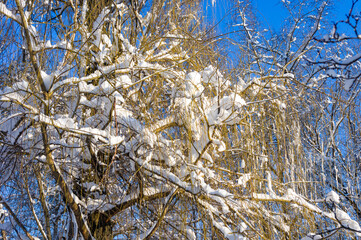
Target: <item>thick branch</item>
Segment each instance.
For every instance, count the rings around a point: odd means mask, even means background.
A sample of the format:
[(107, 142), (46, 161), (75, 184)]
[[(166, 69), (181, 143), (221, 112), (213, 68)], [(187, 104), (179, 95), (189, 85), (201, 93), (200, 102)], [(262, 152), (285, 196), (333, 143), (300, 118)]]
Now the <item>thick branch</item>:
[(150, 201), (166, 197), (167, 196), (171, 193), (171, 191), (167, 191), (165, 192), (159, 192), (151, 195), (147, 195), (145, 194), (142, 198), (140, 197), (129, 199), (131, 200), (124, 201), (116, 206), (109, 210), (105, 211), (105, 214), (109, 216), (109, 218), (110, 218), (122, 211), (132, 206), (140, 201)]
[(49, 143), (47, 132), (46, 125), (45, 123), (41, 123), (41, 129), (43, 141), (46, 157), (47, 162), (51, 170), (52, 174), (58, 185), (61, 189), (64, 197), (67, 204), (73, 212), (75, 216), (78, 226), (85, 240), (92, 239), (91, 234), (84, 220), (79, 206), (75, 201), (72, 193), (55, 163), (52, 155)]

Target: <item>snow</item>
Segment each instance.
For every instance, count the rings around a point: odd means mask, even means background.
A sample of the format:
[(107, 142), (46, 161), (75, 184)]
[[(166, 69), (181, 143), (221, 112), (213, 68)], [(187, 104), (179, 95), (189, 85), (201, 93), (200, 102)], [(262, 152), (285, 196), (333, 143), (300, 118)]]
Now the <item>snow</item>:
[(103, 34), (102, 35), (102, 41), (106, 46), (110, 48), (112, 45), (112, 43), (109, 37), (107, 36), (109, 35)]
[(192, 240), (196, 240), (196, 236), (193, 230), (191, 230), (193, 229), (187, 226), (186, 230), (187, 236), (188, 239)]
[(143, 161), (142, 159), (134, 157), (134, 160), (139, 164), (145, 169), (156, 174), (166, 180), (186, 190), (187, 191), (191, 191), (192, 187), (187, 183), (182, 181), (173, 173), (165, 169), (160, 167), (161, 166), (156, 166), (149, 163)]
[(283, 75), (284, 77), (294, 79), (295, 77), (293, 73), (284, 73)]
[(337, 40), (341, 41), (345, 39), (350, 38), (344, 33), (342, 33), (340, 37), (339, 35), (339, 38)]
[(283, 196), (278, 196), (275, 194), (270, 194), (254, 193), (252, 194), (253, 198), (258, 199), (264, 201), (279, 201), (292, 202), (296, 204), (298, 206), (306, 208), (316, 213), (321, 214), (326, 217), (331, 219), (335, 219), (333, 213), (326, 212), (321, 210), (320, 208), (315, 205), (312, 204), (307, 201), (300, 195), (295, 192), (292, 188), (288, 188), (286, 192)]
[(111, 85), (108, 81), (104, 81), (100, 86), (99, 91), (100, 92), (104, 94), (110, 94), (115, 91), (115, 90), (112, 84)]
[[(231, 197), (234, 195), (232, 194), (227, 191), (223, 189), (220, 189), (220, 188), (216, 190), (213, 190), (213, 189), (209, 187), (208, 190), (207, 188), (209, 194), (218, 196), (224, 198)], [(207, 186), (209, 186), (208, 184)]]
[(340, 203), (340, 199), (339, 195), (335, 192), (334, 191), (330, 191), (327, 195), (325, 200), (327, 200), (325, 201), (331, 203), (335, 203), (339, 204)]
[(219, 72), (219, 71), (214, 69), (211, 65), (207, 67), (201, 72), (202, 78), (205, 83), (212, 84), (214, 86), (218, 86), (219, 82), (223, 77)]
[(175, 164), (176, 166), (177, 160), (177, 159), (169, 155), (167, 156), (165, 156), (165, 164), (170, 167), (174, 166)]
[(361, 228), (358, 222), (352, 220), (348, 214), (342, 210), (338, 208), (336, 208), (335, 214), (335, 218), (340, 222), (342, 226), (348, 229), (353, 231), (357, 231), (359, 233), (355, 233), (359, 236), (361, 236)]
[(17, 82), (13, 85), (13, 89), (16, 90), (20, 90), (27, 91), (29, 88), (29, 83), (26, 81), (22, 80), (22, 81)]
[(330, 36), (333, 37), (334, 37), (337, 29), (336, 30), (336, 25), (334, 24), (332, 29), (330, 33)]
[(83, 127), (79, 129), (79, 132), (82, 133), (89, 135), (97, 136), (101, 136), (105, 137), (109, 134), (106, 133), (106, 131), (95, 128), (89, 127)]
[(196, 86), (200, 85), (201, 83), (201, 76), (198, 72), (194, 71), (195, 72), (191, 72), (187, 74), (185, 80), (190, 82)]
[(72, 229), (70, 226), (70, 224), (73, 224), (73, 235), (74, 233), (73, 238), (76, 239), (78, 238), (78, 226), (75, 215), (73, 211), (71, 211), (71, 221), (69, 221), (69, 226), (68, 228), (69, 230)]
[(76, 49), (73, 49), (71, 43), (65, 39), (61, 40), (63, 41), (59, 41), (55, 46), (52, 47), (57, 48), (67, 49), (71, 50), (76, 51)]
[[(0, 203), (0, 216), (4, 218), (4, 217), (8, 216), (8, 213), (4, 208), (3, 204)], [(0, 219), (1, 222), (3, 219)]]
[(8, 9), (4, 3), (0, 2), (0, 13), (4, 14), (5, 16), (14, 20), (18, 22), (19, 24), (21, 21), (21, 20), (20, 16), (12, 14), (14, 13)]
[(224, 142), (220, 140), (216, 139), (212, 139), (212, 142), (216, 145), (218, 145), (218, 149), (216, 149), (220, 152), (222, 152), (226, 150), (226, 146)]
[(46, 90), (49, 91), (49, 90), (53, 83), (54, 76), (50, 75), (49, 75), (45, 72), (41, 70), (41, 76), (43, 80), (44, 85)]
[(235, 94), (228, 96), (223, 97), (220, 102), (220, 105), (224, 108), (228, 108), (233, 107), (233, 106), (238, 108), (246, 105), (247, 103), (245, 101), (242, 97), (235, 93)]
[[(15, 123), (14, 118), (16, 119), (18, 117), (24, 116), (24, 113), (15, 113), (5, 118), (4, 117), (0, 123), (0, 129), (3, 131), (10, 132), (15, 127)], [(5, 123), (8, 122), (8, 121), (10, 122), (6, 125)]]
[(330, 77), (337, 78), (338, 76), (338, 75), (334, 69), (328, 69), (326, 72), (326, 74), (330, 76)]
[(346, 79), (344, 82), (344, 89), (347, 91), (349, 91), (351, 88), (353, 84), (356, 80), (357, 79)]
[(99, 186), (93, 182), (84, 182), (86, 183), (82, 183), (82, 186), (89, 191), (91, 191), (91, 192), (99, 190), (99, 191), (101, 190)]
[[(39, 112), (38, 109), (28, 104), (26, 104), (26, 101), (25, 101), (23, 96), (18, 93), (20, 92), (6, 92), (5, 94), (1, 94), (0, 97), (0, 102), (2, 102), (2, 107), (5, 107), (6, 102), (13, 102), (26, 109), (30, 110), (31, 113), (36, 114)], [(25, 110), (24, 112), (26, 112)]]
[(103, 200), (101, 199), (97, 199), (89, 198), (86, 200), (87, 206), (87, 210), (91, 212), (94, 211), (98, 210), (105, 211), (112, 209), (115, 205), (107, 203)]
[(122, 75), (118, 77), (117, 78), (117, 85), (119, 84), (121, 86), (126, 88), (127, 87), (131, 86), (133, 84), (131, 80), (128, 75)]
[(47, 40), (44, 45), (44, 48), (52, 48), (55, 46), (52, 45), (50, 40)]
[(81, 78), (73, 77), (65, 79), (61, 81), (57, 81), (53, 86), (53, 89), (56, 90), (61, 87), (65, 85), (71, 84), (84, 83), (83, 87), (85, 87), (85, 83), (90, 81), (93, 80), (100, 78), (102, 74), (99, 70), (96, 70), (95, 72), (89, 75), (85, 76)]
[(192, 73), (188, 73), (185, 78), (185, 93), (186, 97), (191, 98), (199, 97), (202, 93), (204, 89), (204, 88), (201, 83), (201, 75), (197, 72), (190, 72)]
[[(266, 181), (255, 170), (265, 172), (267, 157), (258, 152), (251, 152), (237, 157), (236, 163), (240, 163), (241, 169), (228, 177), (226, 172), (237, 171), (223, 166), (224, 159), (238, 141), (230, 141), (223, 133), (238, 127), (241, 119), (257, 117), (257, 113), (247, 101), (253, 99), (246, 91), (252, 82), (257, 88), (257, 94), (263, 89), (270, 94), (264, 98), (273, 97), (269, 89), (285, 92), (286, 87), (276, 82), (295, 77), (290, 73), (274, 76), (277, 81), (267, 83), (263, 80), (241, 79), (233, 85), (223, 77), (220, 71), (211, 65), (203, 69), (196, 68), (184, 61), (187, 67), (182, 69), (181, 64), (173, 65), (168, 62), (187, 58), (187, 52), (183, 51), (180, 39), (190, 38), (171, 31), (155, 38), (158, 43), (150, 42), (150, 49), (137, 47), (144, 42), (138, 41), (130, 45), (128, 29), (124, 28), (106, 35), (118, 27), (116, 21), (122, 19), (112, 13), (118, 11), (126, 15), (122, 24), (126, 24), (129, 17), (123, 7), (113, 11), (103, 10), (92, 26), (85, 26), (86, 3), (84, 3), (80, 18), (84, 26), (79, 27), (80, 34), (75, 38), (84, 49), (70, 49), (79, 53), (80, 59), (84, 52), (91, 52), (98, 68), (94, 73), (84, 76), (85, 70), (78, 72), (75, 64), (67, 67), (65, 71), (61, 69), (61, 61), (57, 71), (42, 70), (41, 75), (46, 91), (52, 90), (54, 97), (45, 103), (52, 109), (49, 116), (41, 113), (43, 102), (30, 96), (32, 89), (27, 81), (21, 79), (0, 96), (0, 101), (8, 101), (20, 110), (1, 118), (0, 125), (14, 138), (21, 134), (21, 146), (32, 146), (34, 159), (40, 163), (45, 160), (37, 121), (47, 123), (52, 153), (55, 160), (59, 165), (69, 186), (80, 176), (78, 172), (87, 175), (92, 167), (89, 162), (87, 167), (81, 164), (91, 158), (91, 148), (96, 155), (105, 152), (111, 156), (118, 154), (110, 170), (118, 174), (122, 171), (128, 171), (130, 178), (121, 180), (132, 185), (124, 193), (118, 177), (109, 174), (106, 190), (115, 193), (106, 199), (103, 184), (92, 182), (89, 178), (80, 184), (91, 193), (91, 197), (78, 198), (72, 194), (77, 204), (84, 206), (86, 211), (109, 210), (117, 204), (121, 204), (139, 197), (139, 189), (131, 184), (136, 178), (135, 169), (148, 178), (144, 191), (145, 196), (179, 188), (204, 206), (215, 226), (229, 239), (246, 239), (238, 234), (256, 223), (246, 224), (244, 219), (238, 222), (240, 226), (229, 224), (227, 216), (240, 213), (250, 219), (255, 216), (248, 216), (250, 207), (263, 210), (261, 201), (294, 204), (334, 220), (334, 217), (345, 227), (358, 232), (360, 226), (346, 213), (339, 209), (334, 214), (325, 212), (291, 188), (282, 196), (288, 183), (277, 183), (274, 178), (278, 175), (267, 171)], [(290, 228), (286, 223), (285, 215), (266, 209), (263, 216), (271, 226), (288, 232)], [(65, 37), (54, 45), (45, 38), (39, 42), (38, 48), (72, 47), (70, 39)], [(250, 181), (260, 182), (259, 192), (245, 197), (236, 190), (244, 191)], [(261, 156), (252, 172), (244, 173), (248, 156)], [(285, 111), (289, 100), (270, 99), (273, 106)], [(190, 240), (198, 236), (192, 228), (182, 225), (182, 230)], [(326, 197), (326, 202), (340, 203), (340, 197), (332, 190)], [(0, 11), (13, 18), (18, 17), (1, 2)], [(15, 127), (16, 120), (22, 116), (29, 116), (29, 125), (21, 124)], [(156, 226), (151, 222), (143, 225), (148, 229), (143, 237)], [(138, 20), (144, 24), (148, 21), (135, 11)], [(152, 103), (153, 98), (163, 104), (160, 108)], [(344, 89), (349, 90), (353, 82), (345, 82)], [(92, 139), (87, 150), (83, 139)], [(328, 76), (337, 76), (333, 70), (328, 70)], [(36, 35), (35, 25), (29, 28)], [(162, 79), (162, 85), (152, 82)], [(105, 26), (109, 23), (108, 31), (103, 31)], [(272, 184), (276, 186), (278, 191), (273, 191)], [(106, 166), (105, 162), (99, 161), (102, 167)], [(240, 131), (239, 137), (247, 137)], [(151, 20), (152, 16), (148, 14), (146, 18)], [(346, 62), (356, 59), (346, 58)], [(90, 48), (87, 44), (99, 47)], [(213, 7), (217, 0), (212, 0)], [(92, 32), (85, 32), (92, 27)], [(312, 234), (312, 239), (319, 238)], [(113, 53), (114, 48), (120, 52)], [(250, 161), (248, 168), (253, 167)], [(73, 167), (81, 165), (80, 169)]]
[(322, 236), (315, 234), (309, 233), (311, 234), (309, 234), (301, 239), (302, 240), (318, 240), (323, 239)]
[(343, 60), (337, 61), (336, 62), (337, 64), (344, 65), (349, 65), (361, 59), (361, 53), (358, 53), (353, 56), (347, 58)]
[(214, 161), (210, 154), (206, 152), (204, 152), (202, 156), (202, 158), (208, 161), (208, 163), (212, 164)]
[(64, 127), (62, 128), (67, 128), (74, 129), (78, 127), (78, 125), (74, 120), (74, 119), (62, 116), (59, 116), (59, 118), (55, 119), (57, 124), (60, 126)]
[(241, 110), (243, 106), (247, 104), (245, 100), (240, 96), (238, 94), (234, 94), (229, 96), (224, 96), (219, 102), (217, 98), (212, 99), (213, 104), (211, 106), (206, 109), (207, 119), (209, 125), (227, 124), (231, 125), (237, 123), (239, 120), (238, 114)]
[(231, 231), (231, 229), (222, 222), (220, 222), (213, 220), (213, 225), (222, 232), (225, 237), (230, 240), (246, 240), (246, 238), (238, 234)]
[(246, 188), (247, 181), (248, 182), (251, 178), (251, 173), (246, 173), (248, 174), (242, 174), (239, 178), (237, 182), (238, 184), (239, 185), (245, 188)]
[(241, 166), (240, 166), (242, 169), (246, 167), (245, 161), (242, 159), (241, 162)]
[(109, 144), (112, 145), (117, 145), (124, 141), (124, 137), (122, 136), (110, 136), (109, 139)]

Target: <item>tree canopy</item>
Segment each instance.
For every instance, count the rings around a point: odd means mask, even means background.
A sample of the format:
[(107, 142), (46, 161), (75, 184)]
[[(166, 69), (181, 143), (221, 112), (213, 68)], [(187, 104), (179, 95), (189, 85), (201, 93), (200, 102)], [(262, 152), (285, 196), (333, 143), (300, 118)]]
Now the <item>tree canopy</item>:
[(0, 6), (0, 227), (2, 239), (273, 239), (325, 239), (335, 237), (354, 239), (361, 236), (361, 187), (360, 183), (361, 159), (360, 97), (361, 56), (359, 52), (361, 38), (359, 1), (352, 0), (350, 10), (342, 20), (328, 17), (333, 1), (281, 1), (291, 15), (280, 32), (272, 32), (260, 24), (250, 0), (234, 2), (229, 17), (230, 28), (222, 32), (204, 17), (207, 10), (203, 1), (181, 0), (42, 0), (1, 0)]

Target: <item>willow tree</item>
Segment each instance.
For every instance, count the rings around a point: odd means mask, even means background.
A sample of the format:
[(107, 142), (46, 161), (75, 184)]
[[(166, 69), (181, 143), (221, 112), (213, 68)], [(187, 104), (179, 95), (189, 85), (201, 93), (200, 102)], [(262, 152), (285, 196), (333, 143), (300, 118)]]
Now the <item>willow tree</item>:
[[(4, 236), (34, 239), (114, 239), (202, 239), (293, 238), (307, 235), (310, 230), (317, 230), (317, 223), (325, 218), (330, 222), (339, 223), (338, 216), (350, 217), (340, 209), (337, 214), (307, 199), (307, 177), (303, 171), (303, 150), (300, 136), (301, 130), (294, 95), (298, 94), (293, 88), (297, 77), (282, 70), (247, 81), (239, 80), (226, 72), (217, 53), (215, 39), (200, 18), (200, 4), (193, 1), (109, 1), (26, 1), (15, 0), (0, 4), (2, 18), (19, 26), (14, 33), (23, 36), (16, 46), (22, 57), (17, 63), (9, 63), (15, 70), (8, 74), (0, 94), (1, 186), (1, 228)], [(337, 201), (337, 195), (333, 192), (321, 201), (329, 205)], [(349, 230), (358, 231), (360, 227), (350, 219)]]

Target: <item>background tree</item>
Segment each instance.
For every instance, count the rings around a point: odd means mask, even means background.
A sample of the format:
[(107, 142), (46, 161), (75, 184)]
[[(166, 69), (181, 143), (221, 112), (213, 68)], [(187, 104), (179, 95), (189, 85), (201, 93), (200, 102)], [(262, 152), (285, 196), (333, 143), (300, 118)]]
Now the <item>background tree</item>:
[[(295, 185), (305, 196), (316, 201), (332, 190), (341, 195), (341, 202), (327, 203), (324, 207), (333, 211), (339, 224), (333, 224), (323, 231), (321, 224), (311, 231), (321, 233), (322, 237), (332, 236), (341, 229), (350, 229), (353, 220), (360, 222), (359, 215), (359, 196), (353, 193), (359, 192), (358, 175), (359, 163), (357, 155), (359, 146), (354, 139), (359, 137), (359, 118), (360, 108), (359, 71), (360, 57), (357, 53), (359, 48), (358, 21), (360, 15), (358, 1), (349, 1), (350, 9), (345, 18), (330, 25), (330, 18), (326, 17), (332, 6), (332, 2), (304, 1), (290, 2), (284, 1), (284, 6), (290, 11), (290, 17), (279, 35), (262, 30), (262, 26), (252, 23), (246, 14), (248, 5), (241, 6), (244, 10), (238, 15), (241, 20), (240, 29), (242, 33), (239, 46), (241, 51), (240, 70), (241, 76), (249, 82), (257, 80), (253, 75), (258, 75), (260, 80), (264, 76), (277, 75), (287, 75), (291, 73), (294, 77), (290, 85), (295, 113), (299, 122), (300, 136), (302, 147), (300, 160), (304, 162), (294, 169), (294, 163), (285, 167), (289, 172), (283, 170), (280, 172), (291, 177), (295, 174), (303, 180)], [(339, 207), (347, 211), (353, 219), (339, 215)], [(288, 164), (288, 155), (279, 155), (283, 158), (280, 162)], [(346, 233), (342, 231), (338, 233), (344, 238)], [(290, 183), (295, 181), (286, 180), (282, 183)], [(290, 145), (288, 141), (282, 149)]]

